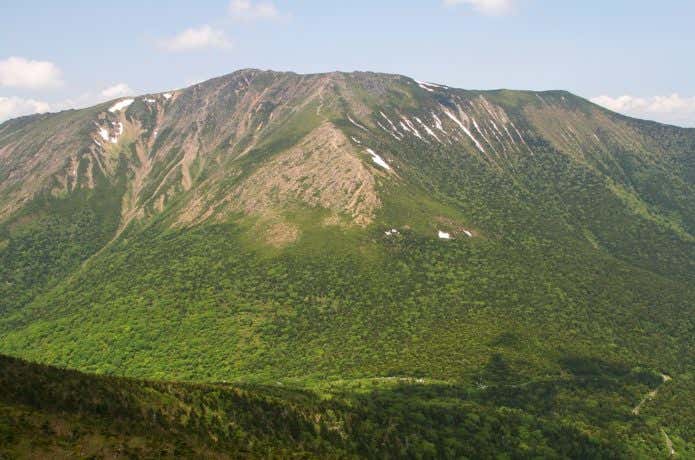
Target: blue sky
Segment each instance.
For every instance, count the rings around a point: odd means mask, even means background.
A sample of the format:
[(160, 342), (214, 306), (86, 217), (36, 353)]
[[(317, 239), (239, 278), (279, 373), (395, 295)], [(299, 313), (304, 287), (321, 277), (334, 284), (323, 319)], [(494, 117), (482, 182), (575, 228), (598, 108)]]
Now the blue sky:
[(125, 95), (168, 90), (247, 67), (304, 72), (367, 70), (397, 73), (461, 88), (565, 89), (627, 114), (695, 127), (695, 2), (690, 0), (582, 0), (359, 0), (332, 2), (313, 0), (243, 0), (171, 1), (119, 0), (114, 2), (25, 0), (2, 5), (3, 26), (0, 30), (0, 120), (27, 113), (87, 105)]

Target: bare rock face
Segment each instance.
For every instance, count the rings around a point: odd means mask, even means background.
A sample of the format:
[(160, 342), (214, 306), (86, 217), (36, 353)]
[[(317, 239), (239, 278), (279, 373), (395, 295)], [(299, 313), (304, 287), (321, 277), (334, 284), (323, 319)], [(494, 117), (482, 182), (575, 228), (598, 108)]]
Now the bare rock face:
[(502, 181), (512, 176), (519, 184), (534, 179), (518, 172), (532, 163), (549, 164), (536, 155), (547, 153), (603, 177), (603, 181), (631, 210), (656, 223), (667, 224), (685, 238), (692, 234), (692, 218), (681, 215), (692, 203), (692, 184), (688, 185), (687, 172), (672, 181), (678, 192), (668, 195), (675, 200), (668, 210), (654, 208), (653, 187), (637, 187), (635, 180), (646, 177), (634, 165), (662, 170), (672, 161), (682, 162), (681, 156), (651, 127), (612, 113), (565, 92), (465, 91), (394, 75), (366, 73), (302, 75), (254, 70), (243, 70), (180, 90), (119, 99), (87, 109), (14, 119), (0, 125), (0, 221), (11, 219), (36, 197), (49, 196), (60, 200), (80, 192), (117, 194), (120, 202), (118, 212), (118, 235), (131, 225), (146, 224), (154, 219), (170, 227), (186, 227), (246, 216), (279, 226), (272, 241), (293, 241), (301, 233), (282, 216), (292, 206), (328, 211), (322, 222), (364, 227), (372, 223), (384, 207), (384, 194), (414, 187), (419, 190), (442, 190), (443, 175), (456, 175), (458, 184), (478, 177), (462, 164), (471, 162)]
[(359, 156), (356, 148), (343, 133), (330, 123), (326, 123), (317, 128), (301, 140), (299, 144), (279, 154), (256, 170), (233, 191), (231, 203), (232, 209), (240, 209), (247, 213), (262, 213), (266, 210), (281, 206), (287, 201), (298, 200), (311, 206), (317, 206), (350, 216), (356, 224), (363, 225), (371, 222), (375, 210), (380, 204), (375, 185), (374, 173)]

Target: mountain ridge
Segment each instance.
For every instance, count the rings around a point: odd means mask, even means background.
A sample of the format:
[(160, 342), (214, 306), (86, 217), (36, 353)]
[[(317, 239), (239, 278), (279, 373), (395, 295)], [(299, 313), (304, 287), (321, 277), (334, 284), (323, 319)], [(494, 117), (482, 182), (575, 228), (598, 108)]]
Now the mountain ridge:
[[(693, 451), (688, 414), (666, 415), (661, 409), (687, 405), (693, 352), (695, 253), (695, 131), (626, 118), (566, 92), (467, 91), (393, 75), (358, 73), (304, 75), (246, 70), (171, 92), (120, 98), (96, 107), (0, 124), (0, 353), (93, 373), (162, 380), (287, 385), (354, 396), (355, 392), (393, 397), (377, 387), (386, 382), (423, 382), (422, 392), (408, 386), (396, 395), (424, 412), (421, 425), (454, 412), (432, 413), (423, 407), (451, 404), (452, 394), (474, 412), (514, 414), (567, 430), (596, 433), (590, 444), (618, 438), (616, 457), (653, 456), (662, 448), (664, 428), (679, 453)], [(659, 391), (652, 420), (630, 412), (663, 372), (679, 383)]]
[[(210, 78), (185, 86), (154, 92), (124, 95), (89, 106), (77, 108), (71, 108), (54, 112), (48, 112), (18, 116), (3, 121), (0, 125), (8, 122), (38, 118), (69, 112), (83, 110), (108, 105), (112, 105), (117, 101), (124, 99), (144, 97), (185, 90), (201, 85), (243, 74), (254, 74), (263, 73), (292, 75), (300, 77), (330, 76), (334, 75), (351, 76), (364, 74), (369, 75), (403, 78), (417, 83), (418, 79), (401, 74), (364, 70), (342, 71), (337, 70), (312, 73), (302, 73), (291, 71), (278, 71), (270, 69), (263, 69), (250, 67), (236, 70), (226, 74)], [(463, 88), (439, 83), (433, 83), (434, 85), (464, 91), (483, 93), (494, 93), (511, 92), (531, 95), (535, 94), (546, 95), (563, 95), (578, 98), (612, 114), (624, 117), (628, 119), (654, 123), (658, 125), (671, 127), (686, 130), (695, 130), (693, 127), (684, 127), (656, 121), (634, 117), (616, 112), (595, 103), (584, 97), (564, 89), (543, 89), (535, 90), (504, 88), (478, 89)]]

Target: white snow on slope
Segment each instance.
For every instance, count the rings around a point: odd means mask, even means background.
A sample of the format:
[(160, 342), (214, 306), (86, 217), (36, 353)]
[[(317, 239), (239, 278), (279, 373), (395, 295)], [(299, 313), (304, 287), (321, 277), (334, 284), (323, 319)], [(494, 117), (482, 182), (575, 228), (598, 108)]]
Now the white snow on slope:
[(357, 127), (365, 131), (368, 131), (368, 129), (354, 120), (348, 115), (347, 117), (350, 122)]
[(392, 128), (393, 130), (397, 132), (398, 130), (396, 126), (394, 124), (384, 113), (384, 112), (379, 111), (380, 115), (387, 121)]
[(503, 125), (503, 127), (506, 133), (510, 139), (513, 144), (515, 142), (513, 137), (509, 130), (508, 129), (506, 125)]
[(393, 131), (392, 135), (398, 139), (399, 140), (401, 140), (400, 136), (402, 136), (397, 127), (382, 111), (379, 111), (380, 115), (388, 122), (390, 126)]
[(161, 95), (167, 100), (171, 99), (173, 97), (172, 93), (165, 93)]
[(426, 83), (425, 82), (417, 81), (416, 79), (416, 83), (423, 89), (429, 92), (434, 92), (434, 90), (428, 87)]
[(109, 135), (108, 130), (102, 127), (99, 127), (99, 131), (98, 132), (101, 138), (105, 141), (109, 141)]
[(464, 230), (464, 232), (468, 237), (472, 237), (473, 236), (471, 232), (467, 230)]
[(460, 127), (463, 132), (473, 141), (478, 149), (483, 153), (485, 153), (485, 151), (481, 145), (478, 141), (472, 134), (454, 114), (444, 107), (442, 107), (445, 114)]
[(426, 90), (430, 92), (434, 92), (435, 89), (442, 88), (446, 88), (445, 86), (427, 82), (419, 81), (416, 80), (417, 83), (421, 88)]
[(118, 102), (108, 109), (109, 112), (114, 113), (122, 110), (126, 108), (131, 105), (134, 101), (134, 99), (130, 98)]
[(443, 127), (442, 123), (440, 119), (436, 114), (435, 112), (432, 112), (432, 116), (434, 117), (435, 123), (436, 128), (445, 134), (447, 134), (447, 133), (443, 128)]
[(492, 146), (492, 144), (488, 138), (485, 135), (477, 123), (475, 119), (476, 118), (471, 117), (472, 122), (475, 128), (484, 140), (491, 146)]
[(361, 144), (361, 141), (360, 140), (356, 138), (351, 136), (351, 138), (353, 141), (354, 142), (357, 144)]
[(513, 122), (511, 122), (511, 124), (514, 129), (516, 133), (524, 144), (527, 145), (525, 140)]
[(422, 125), (425, 130), (430, 136), (434, 137), (437, 141), (441, 143), (441, 141), (437, 136), (430, 128), (429, 126), (422, 122), (420, 118), (416, 117), (415, 116), (415, 120)]
[(440, 230), (438, 232), (438, 238), (448, 240), (452, 238), (448, 232), (444, 232)]
[(497, 125), (492, 118), (490, 121), (494, 129), (498, 132), (500, 136), (503, 136), (503, 134), (500, 130)]
[(373, 162), (382, 167), (388, 170), (392, 169), (391, 168), (383, 159), (382, 157), (375, 152), (370, 148), (367, 148), (367, 151), (372, 157)]
[(397, 140), (399, 141), (401, 140), (395, 133), (388, 129), (379, 121), (377, 121), (377, 124), (380, 128), (388, 133)]
[[(488, 127), (489, 130), (498, 142), (499, 143), (501, 144), (503, 149), (506, 150), (506, 146), (500, 137), (503, 134), (499, 130), (493, 119), (490, 118), (488, 121), (493, 125), (494, 129), (489, 129)], [(499, 136), (498, 134), (499, 131)]]
[(116, 134), (108, 139), (111, 143), (116, 144), (118, 141), (119, 137), (123, 134), (124, 130), (124, 125), (120, 122), (114, 122), (113, 124), (115, 131), (116, 129)]
[(408, 118), (404, 117), (402, 117), (403, 120), (414, 134), (417, 137), (422, 140), (424, 140), (413, 124)]

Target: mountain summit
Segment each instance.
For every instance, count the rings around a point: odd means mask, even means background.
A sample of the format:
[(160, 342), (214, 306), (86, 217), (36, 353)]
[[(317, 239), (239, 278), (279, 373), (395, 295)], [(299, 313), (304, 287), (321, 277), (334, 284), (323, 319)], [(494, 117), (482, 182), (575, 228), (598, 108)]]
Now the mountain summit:
[[(436, 202), (432, 189), (469, 178), (446, 177), (463, 174), (465, 162), (498, 180), (515, 181), (519, 192), (530, 192), (521, 168), (529, 164), (548, 165), (548, 161), (566, 162), (598, 178), (606, 188), (644, 218), (689, 238), (695, 225), (688, 212), (688, 163), (658, 137), (664, 130), (687, 137), (688, 131), (639, 122), (613, 114), (566, 92), (463, 91), (432, 83), (417, 82), (402, 76), (368, 73), (335, 73), (308, 75), (251, 70), (243, 70), (181, 90), (116, 100), (88, 109), (7, 121), (0, 130), (2, 177), (0, 188), (0, 217), (7, 218), (38, 196), (65, 197), (80, 191), (109, 189), (119, 195), (118, 233), (132, 224), (142, 224), (163, 216), (171, 227), (222, 221), (237, 213), (271, 220), (268, 242), (282, 244), (298, 239), (299, 230), (280, 216), (289, 203), (328, 211), (327, 222), (364, 226), (371, 223), (382, 209), (385, 190), (415, 187)], [(649, 183), (659, 171), (677, 168), (669, 186), (679, 190), (663, 198)], [(552, 161), (542, 156), (553, 151)]]
[[(601, 433), (587, 442), (618, 455), (653, 454), (663, 442), (659, 429), (674, 430), (677, 448), (689, 448), (687, 413), (659, 419), (659, 428), (629, 421), (634, 400), (661, 384), (661, 374), (674, 378), (667, 388), (689, 388), (695, 296), (695, 131), (620, 116), (564, 91), (468, 91), (400, 76), (365, 72), (304, 75), (248, 69), (175, 91), (117, 99), (91, 108), (13, 119), (0, 125), (0, 352), (45, 363), (129, 377), (214, 382), (230, 380), (362, 394), (365, 385), (424, 385), (448, 401), (469, 399), (471, 412), (496, 409), (505, 421), (527, 416), (578, 433)], [(679, 392), (661, 392), (673, 407), (692, 396), (692, 387)], [(411, 454), (408, 442), (384, 436), (396, 456)], [(577, 407), (585, 402), (611, 408), (600, 414)], [(626, 423), (616, 447), (609, 428)], [(535, 442), (536, 455), (554, 457), (542, 448)], [(445, 439), (430, 439), (435, 446), (445, 446)]]

